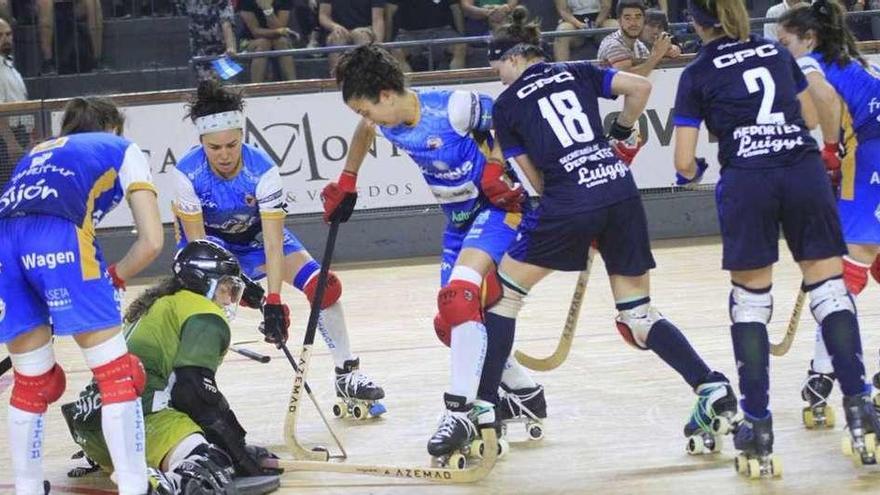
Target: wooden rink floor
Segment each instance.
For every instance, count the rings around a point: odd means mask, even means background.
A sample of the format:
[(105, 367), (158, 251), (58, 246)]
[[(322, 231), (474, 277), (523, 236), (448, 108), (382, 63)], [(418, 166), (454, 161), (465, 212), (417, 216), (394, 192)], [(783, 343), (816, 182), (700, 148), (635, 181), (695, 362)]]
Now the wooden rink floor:
[[(843, 419), (838, 388), (832, 396), (839, 422), (833, 431), (806, 431), (801, 423), (800, 388), (812, 353), (815, 325), (808, 309), (802, 312), (800, 329), (790, 353), (781, 358), (771, 358), (771, 406), (775, 417), (776, 451), (783, 461), (784, 476), (777, 480), (750, 481), (734, 473), (732, 437), (727, 437), (721, 454), (693, 457), (685, 453), (682, 429), (695, 399), (688, 386), (652, 352), (640, 352), (626, 345), (615, 330), (613, 302), (601, 258), (597, 256), (571, 354), (561, 368), (534, 376), (546, 387), (549, 417), (544, 440), (530, 443), (519, 425), (510, 425), (511, 451), (481, 483), (457, 486), (352, 475), (316, 473), (286, 473), (279, 494), (425, 494), (686, 493), (717, 495), (731, 493), (880, 493), (880, 467), (855, 468), (840, 452)], [(424, 258), (377, 265), (346, 265), (337, 269), (345, 287), (343, 298), (353, 349), (361, 356), (362, 369), (386, 388), (386, 416), (365, 422), (332, 419), (332, 362), (323, 342), (316, 342), (309, 375), (316, 396), (341, 436), (352, 463), (426, 466), (426, 441), (435, 429), (448, 379), (448, 350), (435, 339), (432, 324), (439, 275), (436, 259)], [(711, 366), (736, 380), (727, 313), (728, 277), (720, 268), (721, 247), (717, 237), (654, 243), (658, 268), (652, 272), (652, 300), (665, 316), (677, 324)], [(230, 352), (219, 373), (218, 383), (247, 431), (249, 442), (276, 447), (283, 455), (282, 429), (293, 371), (281, 353), (265, 343), (244, 346), (272, 356), (270, 364), (260, 364)], [(554, 274), (532, 290), (519, 320), (516, 348), (543, 357), (553, 351), (560, 335), (577, 274)], [(66, 479), (66, 471), (78, 461), (67, 460), (76, 449), (55, 403), (48, 412), (44, 451), (46, 475), (55, 488), (52, 493), (112, 493), (113, 484), (101, 473), (78, 479)], [(781, 243), (782, 260), (775, 269), (775, 310), (770, 329), (771, 341), (781, 340), (800, 284), (799, 272)], [(869, 376), (877, 371), (880, 342), (880, 289), (873, 281), (857, 301)], [(72, 401), (91, 376), (71, 339), (58, 339), (56, 351), (68, 374), (68, 387), (62, 402)], [(301, 443), (334, 446), (310, 402), (304, 399), (299, 429)], [(309, 311), (303, 298), (287, 285), (283, 292), (293, 314), (291, 350), (297, 353)], [(0, 407), (0, 493), (12, 493), (10, 459), (7, 452), (6, 407)], [(233, 342), (257, 339), (258, 312), (242, 308), (233, 324)], [(145, 286), (131, 286), (126, 297), (130, 302)], [(4, 404), (8, 399), (8, 383), (0, 386)]]

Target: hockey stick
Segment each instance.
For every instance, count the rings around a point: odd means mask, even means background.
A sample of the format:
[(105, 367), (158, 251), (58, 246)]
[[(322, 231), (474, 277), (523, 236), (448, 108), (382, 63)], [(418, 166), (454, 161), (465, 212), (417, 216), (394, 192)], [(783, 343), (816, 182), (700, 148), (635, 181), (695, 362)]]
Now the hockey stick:
[(271, 357), (245, 348), (241, 348), (230, 346), (229, 349), (234, 352), (238, 354), (253, 360), (264, 364), (270, 362)]
[(794, 337), (798, 328), (800, 317), (806, 297), (806, 293), (801, 289), (798, 294), (792, 314), (785, 334), (783, 338), (778, 344), (770, 343), (770, 354), (778, 357), (786, 354), (789, 350), (793, 342)]
[(536, 358), (528, 355), (519, 350), (515, 351), (515, 357), (519, 363), (527, 368), (538, 371), (548, 371), (556, 368), (562, 364), (569, 354), (580, 314), (593, 261), (594, 250), (590, 249), (586, 267), (579, 275), (572, 298), (562, 334), (555, 351), (549, 356), (545, 358)]
[(4, 374), (12, 368), (11, 357), (7, 356), (6, 358), (1, 361), (0, 362), (0, 376), (4, 375)]
[(326, 287), (340, 221), (338, 217), (332, 221), (329, 229), (315, 293), (312, 302), (308, 321), (298, 362), (294, 362), (292, 355), (285, 348), (285, 354), (294, 366), (295, 374), (284, 427), (285, 443), (294, 458), (326, 462), (329, 458), (329, 454), (326, 450), (320, 451), (310, 451), (303, 447), (296, 439), (296, 427), (302, 394), (305, 384), (316, 330), (320, 313), (320, 303), (323, 299)]
[(412, 467), (402, 466), (320, 462), (289, 460), (278, 460), (278, 466), (290, 472), (301, 471), (330, 472), (415, 480), (421, 480), (442, 483), (471, 483), (479, 481), (485, 478), (493, 468), (497, 459), (497, 448), (487, 448), (498, 444), (495, 428), (491, 427), (481, 427), (481, 436), (486, 446), (483, 458), (478, 465), (461, 469), (438, 468), (428, 467)]

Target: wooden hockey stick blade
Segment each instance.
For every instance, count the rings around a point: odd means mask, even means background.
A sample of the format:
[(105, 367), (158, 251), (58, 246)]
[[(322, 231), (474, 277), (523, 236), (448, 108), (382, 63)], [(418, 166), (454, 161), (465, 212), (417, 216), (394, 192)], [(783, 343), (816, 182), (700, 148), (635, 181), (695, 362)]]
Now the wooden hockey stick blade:
[(245, 348), (241, 348), (233, 346), (230, 346), (229, 349), (234, 352), (250, 359), (264, 364), (270, 362), (271, 359), (270, 356), (261, 354), (251, 350)]
[[(483, 479), (492, 471), (497, 459), (497, 448), (487, 448), (484, 456), (478, 465), (460, 470), (445, 468), (397, 466), (387, 465), (376, 465), (345, 463), (315, 462), (291, 460), (278, 460), (278, 466), (290, 472), (303, 471), (331, 472), (413, 480), (422, 480), (440, 483), (473, 483)], [(497, 436), (493, 427), (481, 428), (481, 435), (486, 445), (497, 445)]]
[(593, 253), (591, 249), (586, 269), (581, 272), (577, 281), (562, 334), (556, 349), (550, 356), (543, 358), (532, 357), (519, 350), (515, 351), (514, 355), (518, 362), (527, 368), (537, 371), (548, 371), (559, 367), (566, 359), (569, 354), (580, 314), (593, 260)]
[(800, 317), (806, 297), (806, 293), (801, 289), (798, 294), (792, 314), (785, 334), (781, 342), (777, 344), (770, 342), (770, 354), (778, 357), (786, 354), (789, 350), (792, 344), (799, 325)]
[(326, 462), (329, 458), (329, 453), (326, 449), (322, 450), (309, 450), (304, 447), (297, 441), (296, 434), (296, 426), (298, 413), (305, 381), (305, 375), (310, 357), (311, 351), (311, 345), (304, 345), (300, 355), (298, 368), (295, 374), (288, 409), (285, 417), (284, 432), (285, 443), (292, 456), (296, 459), (300, 459)]

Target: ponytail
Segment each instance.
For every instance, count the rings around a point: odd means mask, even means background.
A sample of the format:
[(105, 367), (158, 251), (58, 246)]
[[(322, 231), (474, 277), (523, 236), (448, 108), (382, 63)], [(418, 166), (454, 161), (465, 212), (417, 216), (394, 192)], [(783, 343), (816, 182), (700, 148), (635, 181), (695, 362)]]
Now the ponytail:
[(810, 6), (799, 6), (790, 10), (780, 17), (778, 24), (784, 29), (804, 40), (811, 31), (816, 40), (816, 51), (820, 53), (825, 61), (829, 63), (837, 63), (841, 68), (853, 60), (857, 61), (864, 67), (868, 67), (867, 62), (861, 54), (858, 48), (854, 37), (845, 23), (845, 17), (846, 11), (841, 4), (834, 0), (818, 0)]
[(129, 306), (126, 311), (124, 319), (125, 323), (133, 323), (143, 316), (159, 298), (176, 293), (184, 288), (180, 281), (175, 277), (169, 277), (162, 280), (157, 284), (149, 288), (145, 291), (133, 302)]
[(749, 16), (745, 8), (743, 0), (708, 0), (710, 5), (714, 3), (721, 26), (725, 34), (730, 38), (742, 41), (747, 40), (750, 34), (750, 29)]

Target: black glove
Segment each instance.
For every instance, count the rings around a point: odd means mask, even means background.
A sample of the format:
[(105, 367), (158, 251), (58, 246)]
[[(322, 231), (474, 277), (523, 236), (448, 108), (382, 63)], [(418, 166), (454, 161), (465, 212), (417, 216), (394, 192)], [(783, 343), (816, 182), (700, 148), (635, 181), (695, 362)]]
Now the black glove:
[(289, 309), (287, 305), (282, 303), (279, 294), (270, 293), (263, 307), (263, 314), (264, 318), (263, 325), (260, 326), (260, 331), (264, 334), (266, 342), (276, 344), (286, 343), (288, 336), (288, 330), (290, 323)]
[[(271, 461), (279, 459), (279, 457), (266, 449), (266, 448), (254, 445), (246, 445), (245, 449), (249, 456), (260, 466), (262, 475), (280, 475), (284, 473), (284, 469), (277, 466), (277, 463)], [(274, 464), (276, 467), (272, 467)]]
[(255, 309), (259, 309), (262, 307), (265, 294), (265, 291), (261, 285), (243, 274), (239, 277), (246, 284), (239, 305)]

